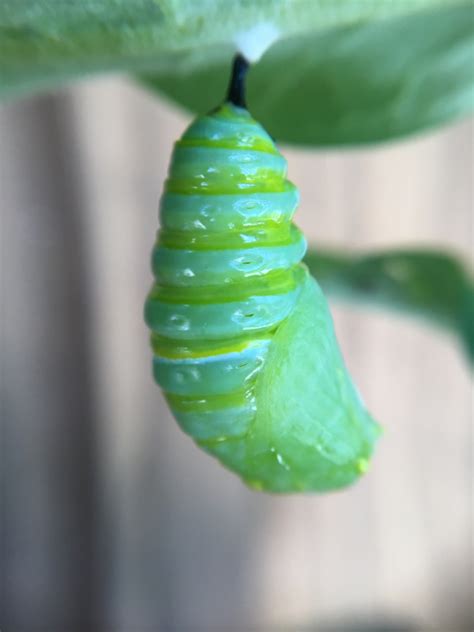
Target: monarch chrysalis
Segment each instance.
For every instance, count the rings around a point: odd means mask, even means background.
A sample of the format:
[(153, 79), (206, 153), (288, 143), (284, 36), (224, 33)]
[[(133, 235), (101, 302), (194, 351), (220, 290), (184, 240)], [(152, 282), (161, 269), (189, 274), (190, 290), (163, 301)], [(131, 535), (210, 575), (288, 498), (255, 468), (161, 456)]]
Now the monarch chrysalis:
[(302, 262), (307, 242), (291, 220), (299, 199), (297, 188), (286, 179), (287, 164), (271, 138), (249, 114), (243, 101), (243, 78), (247, 64), (240, 55), (236, 57), (227, 101), (208, 114), (197, 118), (176, 144), (160, 207), (161, 227), (151, 260), (155, 281), (145, 305), (145, 320), (151, 329), (154, 375), (182, 429), (201, 446), (257, 489), (279, 492), (330, 490), (348, 485), (365, 471), (379, 430), (364, 406), (346, 370), (337, 343), (328, 306), (319, 287)]

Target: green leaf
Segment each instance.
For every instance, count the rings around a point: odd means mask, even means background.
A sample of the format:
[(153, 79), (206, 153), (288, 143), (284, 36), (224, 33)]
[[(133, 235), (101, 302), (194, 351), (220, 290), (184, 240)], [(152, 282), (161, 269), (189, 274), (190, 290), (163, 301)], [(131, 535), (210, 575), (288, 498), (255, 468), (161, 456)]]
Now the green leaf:
[(0, 93), (9, 97), (40, 88), (48, 88), (75, 77), (105, 71), (154, 72), (152, 84), (187, 107), (201, 111), (214, 107), (221, 99), (228, 76), (236, 35), (262, 22), (270, 23), (280, 31), (281, 39), (250, 72), (248, 101), (252, 111), (278, 140), (309, 144), (359, 143), (381, 140), (415, 131), (464, 115), (473, 107), (472, 72), (473, 1), (469, 0), (282, 0), (83, 0), (74, 3), (59, 0), (4, 0), (0, 5)]
[(294, 0), (290, 3), (279, 0), (171, 0), (82, 0), (78, 2), (66, 2), (62, 0), (3, 0), (0, 4), (0, 61), (1, 91), (6, 94), (24, 91), (39, 86), (50, 86), (68, 78), (87, 73), (111, 70), (163, 69), (173, 74), (176, 56), (184, 52), (188, 55), (187, 70), (198, 64), (204, 67), (220, 59), (222, 47), (227, 48), (228, 56), (236, 34), (264, 21), (269, 21), (279, 29), (283, 37), (309, 29), (318, 29), (415, 10), (420, 7), (443, 5), (447, 0), (411, 0), (412, 7), (406, 7), (406, 0), (393, 0), (390, 5), (354, 0), (315, 0)]
[(474, 362), (474, 282), (459, 260), (448, 254), (429, 250), (422, 251), (400, 250), (367, 255), (345, 254), (317, 249), (308, 252), (305, 262), (328, 296), (374, 306), (384, 307), (422, 318), (451, 331), (459, 337), (470, 359)]
[[(282, 41), (271, 48), (249, 75), (248, 104), (253, 114), (277, 140), (299, 144), (324, 146), (382, 141), (430, 128), (467, 114), (474, 108), (474, 40), (473, 5), (469, 2), (444, 10), (429, 10), (383, 21), (368, 21), (323, 32), (312, 32)], [(186, 107), (200, 112), (208, 110), (222, 98), (229, 73), (230, 55), (223, 54), (219, 61), (211, 65), (195, 66), (182, 60), (181, 71), (165, 71), (145, 81)]]

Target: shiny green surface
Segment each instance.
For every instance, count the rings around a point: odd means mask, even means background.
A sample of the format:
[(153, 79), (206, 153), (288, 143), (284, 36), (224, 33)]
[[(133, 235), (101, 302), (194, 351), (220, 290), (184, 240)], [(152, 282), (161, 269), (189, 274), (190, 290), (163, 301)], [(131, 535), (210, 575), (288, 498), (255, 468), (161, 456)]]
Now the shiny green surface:
[(298, 203), (298, 192), (286, 178), (286, 162), (262, 127), (245, 110), (226, 103), (208, 115), (197, 119), (176, 144), (160, 207), (161, 227), (151, 260), (155, 281), (146, 303), (145, 318), (152, 331), (153, 373), (182, 429), (255, 488), (280, 492), (334, 489), (350, 483), (365, 470), (376, 434), (375, 426), (358, 397), (343, 364), (324, 297), (301, 262), (306, 246), (303, 235), (290, 221)]
[(241, 339), (244, 333), (250, 341), (254, 334), (272, 330), (290, 313), (295, 303), (304, 273), (299, 264), (307, 247), (304, 237), (290, 221), (298, 203), (298, 191), (286, 178), (286, 161), (277, 150), (271, 138), (246, 110), (227, 103), (211, 113), (196, 120), (176, 144), (160, 207), (161, 228), (153, 254), (152, 266), (156, 282), (149, 296), (146, 307), (146, 321), (155, 333), (170, 340)]
[(326, 299), (316, 282), (308, 275), (293, 312), (276, 331), (255, 391), (257, 406), (255, 418), (242, 436), (219, 441), (209, 440), (199, 442), (202, 447), (218, 457), (223, 463), (235, 470), (255, 489), (279, 492), (310, 491), (326, 491), (344, 487), (352, 483), (367, 470), (374, 443), (381, 431), (367, 411), (346, 369), (339, 349)]
[(201, 195), (176, 195), (168, 193), (162, 197), (160, 208), (160, 219), (162, 228), (167, 231), (174, 231), (192, 235), (206, 234), (208, 238), (217, 233), (220, 238), (230, 235), (239, 235), (236, 231), (249, 230), (254, 230), (260, 227), (267, 228), (277, 228), (283, 225), (288, 225), (299, 202), (299, 192), (294, 186), (287, 182), (287, 189), (280, 193), (270, 192), (243, 196), (239, 194), (214, 195), (205, 197)]

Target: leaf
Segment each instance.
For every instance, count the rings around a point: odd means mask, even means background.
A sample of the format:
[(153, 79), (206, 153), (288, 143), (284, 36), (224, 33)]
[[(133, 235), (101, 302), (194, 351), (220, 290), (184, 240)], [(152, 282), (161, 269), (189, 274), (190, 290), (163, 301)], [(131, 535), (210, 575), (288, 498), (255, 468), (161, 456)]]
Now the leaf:
[[(366, 143), (387, 140), (439, 125), (467, 114), (474, 108), (474, 37), (473, 6), (470, 2), (445, 10), (428, 10), (395, 19), (363, 22), (349, 27), (339, 27), (323, 33), (312, 32), (285, 40), (272, 47), (249, 75), (248, 103), (252, 113), (277, 140), (306, 145), (328, 146)], [(179, 72), (162, 72), (146, 82), (186, 107), (200, 112), (208, 110), (222, 99), (229, 71), (230, 56), (223, 54), (219, 62), (198, 68), (184, 62)]]
[(249, 100), (252, 111), (278, 140), (309, 144), (359, 143), (385, 139), (429, 127), (465, 114), (472, 108), (472, 1), (468, 0), (394, 0), (387, 2), (367, 0), (253, 0), (82, 0), (76, 3), (59, 0), (4, 0), (0, 5), (0, 94), (12, 97), (38, 88), (50, 88), (72, 78), (104, 71), (155, 72), (152, 84), (187, 107), (204, 111), (221, 101), (237, 34), (265, 21), (280, 30), (281, 39), (250, 73)]
[[(82, 0), (78, 2), (66, 2), (62, 0), (3, 0), (0, 4), (0, 49), (1, 89), (4, 94), (19, 92), (40, 86), (51, 86), (65, 79), (87, 73), (110, 70), (165, 69), (173, 74), (176, 53), (187, 52), (190, 60), (195, 52), (202, 68), (221, 59), (221, 47), (227, 47), (228, 54), (237, 33), (248, 29), (260, 22), (269, 21), (279, 29), (284, 36), (313, 28), (317, 29), (416, 10), (419, 6), (441, 6), (447, 0), (412, 0), (412, 7), (406, 7), (406, 0), (394, 0), (389, 7), (354, 0), (313, 2), (294, 0), (290, 3), (280, 1), (256, 0), (252, 2), (245, 0), (159, 0)], [(187, 63), (188, 70), (194, 64)]]
[(400, 250), (367, 255), (345, 254), (318, 249), (308, 252), (305, 262), (328, 296), (374, 306), (384, 307), (422, 318), (451, 331), (459, 337), (470, 359), (474, 362), (474, 282), (461, 263), (449, 254), (428, 250), (422, 251)]

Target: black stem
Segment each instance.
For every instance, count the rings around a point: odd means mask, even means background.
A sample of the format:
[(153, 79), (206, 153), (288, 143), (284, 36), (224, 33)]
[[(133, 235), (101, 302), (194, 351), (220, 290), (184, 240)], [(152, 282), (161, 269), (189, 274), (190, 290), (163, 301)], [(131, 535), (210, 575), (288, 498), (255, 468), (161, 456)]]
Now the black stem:
[(234, 58), (231, 77), (228, 89), (227, 100), (236, 106), (246, 108), (245, 95), (245, 80), (249, 65), (248, 61), (239, 52)]

